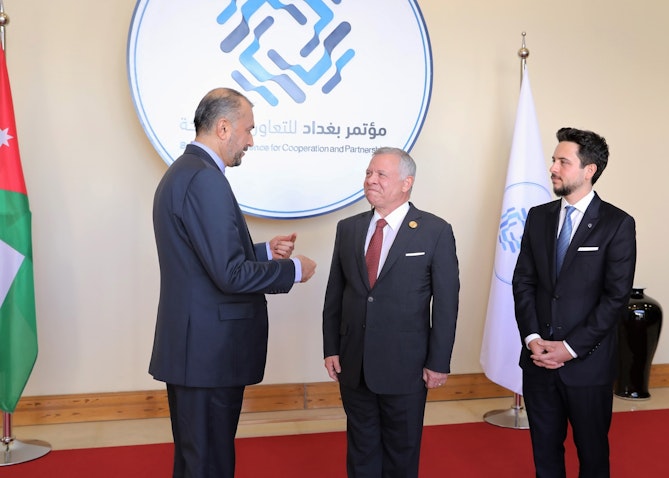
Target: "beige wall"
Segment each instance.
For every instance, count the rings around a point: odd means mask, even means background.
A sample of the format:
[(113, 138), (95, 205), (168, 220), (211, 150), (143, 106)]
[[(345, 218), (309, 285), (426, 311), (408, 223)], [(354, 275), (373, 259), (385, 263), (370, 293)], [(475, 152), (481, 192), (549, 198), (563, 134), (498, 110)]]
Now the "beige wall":
[[(459, 327), (452, 365), (453, 373), (480, 373), (479, 354), (519, 84), (519, 50), (522, 30), (528, 32), (529, 69), (547, 159), (555, 148), (554, 131), (565, 125), (594, 129), (607, 137), (612, 151), (610, 164), (596, 188), (600, 195), (636, 216), (639, 251), (636, 282), (667, 307), (669, 303), (668, 252), (660, 234), (665, 232), (668, 164), (664, 157), (669, 123), (668, 2), (661, 0), (565, 0), (558, 2), (535, 0), (422, 0), (420, 4), (430, 32), (434, 59), (434, 89), (427, 121), (412, 153), (420, 165), (413, 197), (416, 206), (440, 214), (453, 224), (458, 244), (462, 283)], [(61, 394), (160, 388), (146, 373), (151, 347), (158, 287), (158, 273), (150, 215), (153, 191), (166, 167), (151, 146), (136, 117), (126, 78), (126, 40), (135, 1), (67, 0), (4, 1), (11, 22), (8, 28), (8, 59), (23, 163), (34, 217), (34, 250), (40, 355), (24, 395)], [(290, 221), (248, 219), (256, 241), (280, 232), (298, 231), (298, 251), (313, 257), (320, 263), (316, 278), (285, 296), (270, 297), (271, 330), (269, 358), (265, 383), (327, 381), (321, 358), (320, 316), (336, 221), (366, 208), (364, 201), (322, 217)], [(654, 363), (669, 363), (669, 338), (664, 333)]]

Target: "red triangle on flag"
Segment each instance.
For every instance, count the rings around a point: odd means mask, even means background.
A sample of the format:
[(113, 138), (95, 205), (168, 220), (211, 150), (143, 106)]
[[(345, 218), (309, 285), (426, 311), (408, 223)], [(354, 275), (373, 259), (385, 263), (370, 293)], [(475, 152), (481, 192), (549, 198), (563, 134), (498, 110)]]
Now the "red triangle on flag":
[(23, 173), (20, 160), (11, 92), (4, 50), (0, 49), (0, 190), (6, 190), (23, 194), (27, 194)]

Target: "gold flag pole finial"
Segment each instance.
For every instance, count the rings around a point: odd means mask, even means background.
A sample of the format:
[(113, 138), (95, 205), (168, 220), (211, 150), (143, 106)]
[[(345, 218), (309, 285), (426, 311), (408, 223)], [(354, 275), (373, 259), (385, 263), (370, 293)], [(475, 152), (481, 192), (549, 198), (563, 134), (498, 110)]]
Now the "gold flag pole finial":
[(522, 83), (522, 79), (523, 73), (526, 67), (526, 61), (530, 54), (529, 49), (526, 48), (525, 38), (526, 36), (526, 32), (522, 32), (522, 46), (518, 51), (518, 55), (521, 60), (521, 68), (520, 73), (521, 81)]
[(9, 24), (9, 18), (4, 11), (4, 6), (2, 0), (0, 0), (0, 47), (5, 51), (5, 26)]

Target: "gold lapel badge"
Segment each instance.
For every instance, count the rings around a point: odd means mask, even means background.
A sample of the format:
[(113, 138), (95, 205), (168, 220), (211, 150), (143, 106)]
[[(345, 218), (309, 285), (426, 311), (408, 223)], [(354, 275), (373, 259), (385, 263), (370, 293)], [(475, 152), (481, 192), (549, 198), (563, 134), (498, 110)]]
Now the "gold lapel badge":
[(418, 227), (418, 223), (415, 221), (410, 221), (409, 224), (408, 224), (411, 229), (416, 229)]

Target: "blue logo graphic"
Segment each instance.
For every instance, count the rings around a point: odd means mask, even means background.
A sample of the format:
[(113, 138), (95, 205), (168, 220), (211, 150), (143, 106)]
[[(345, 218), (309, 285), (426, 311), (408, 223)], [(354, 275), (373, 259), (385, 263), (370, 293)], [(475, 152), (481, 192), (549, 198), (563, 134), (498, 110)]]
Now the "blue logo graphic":
[[(305, 218), (336, 211), (365, 197), (361, 182), (373, 151), (380, 146), (394, 145), (410, 151), (419, 136), (430, 104), (432, 85), (432, 53), (426, 25), (416, 0), (138, 0), (128, 33), (128, 76), (131, 94), (141, 126), (163, 160), (169, 165), (179, 157), (195, 136), (193, 113), (202, 96), (214, 88), (227, 87), (242, 91), (254, 105), (253, 145), (245, 156), (243, 167), (225, 170), (242, 211), (250, 215), (272, 218)], [(403, 101), (391, 101), (401, 91)]]
[(494, 271), (496, 278), (505, 284), (512, 285), (512, 279), (520, 248), (528, 213), (531, 207), (551, 201), (550, 191), (543, 185), (531, 182), (517, 182), (506, 187), (498, 233), (498, 239)]
[(498, 240), (503, 250), (515, 254), (520, 251), (520, 245), (525, 223), (527, 216), (527, 212), (525, 208), (510, 207), (502, 214), (500, 222)]
[[(239, 61), (246, 71), (234, 70), (230, 75), (245, 91), (254, 91), (261, 95), (271, 106), (278, 106), (279, 100), (271, 89), (279, 87), (297, 103), (302, 103), (307, 99), (304, 89), (286, 73), (273, 74), (272, 71), (291, 71), (305, 85), (311, 86), (322, 79), (326, 79), (320, 90), (325, 94), (330, 93), (342, 80), (341, 72), (355, 55), (354, 49), (348, 49), (335, 60), (332, 56), (333, 51), (347, 36), (351, 30), (351, 25), (347, 22), (341, 22), (328, 34), (324, 38), (320, 37), (325, 28), (335, 21), (333, 11), (321, 0), (308, 0), (304, 2), (319, 18), (312, 27), (308, 27), (308, 15), (299, 10), (295, 5), (286, 5), (278, 0), (248, 0), (239, 8), (237, 0), (230, 0), (229, 5), (217, 16), (217, 22), (222, 25), (228, 22), (235, 13), (240, 10), (242, 18), (239, 24), (220, 44), (220, 49), (225, 53), (231, 53), (240, 48)], [(300, 26), (313, 28), (313, 36), (298, 50), (305, 63), (314, 64), (311, 68), (289, 62), (285, 58), (292, 56), (292, 52), (279, 52), (270, 47), (266, 52), (266, 58), (260, 53), (262, 38), (275, 24), (275, 16), (266, 15), (251, 32), (250, 25), (252, 16), (262, 14), (259, 9), (268, 4), (278, 13), (285, 13)], [(253, 35), (253, 40), (245, 49), (241, 47), (249, 35)], [(320, 58), (311, 58), (318, 55), (317, 47), (322, 44)], [(342, 0), (330, 0), (335, 4), (339, 4)], [(285, 14), (280, 18), (287, 18)]]

